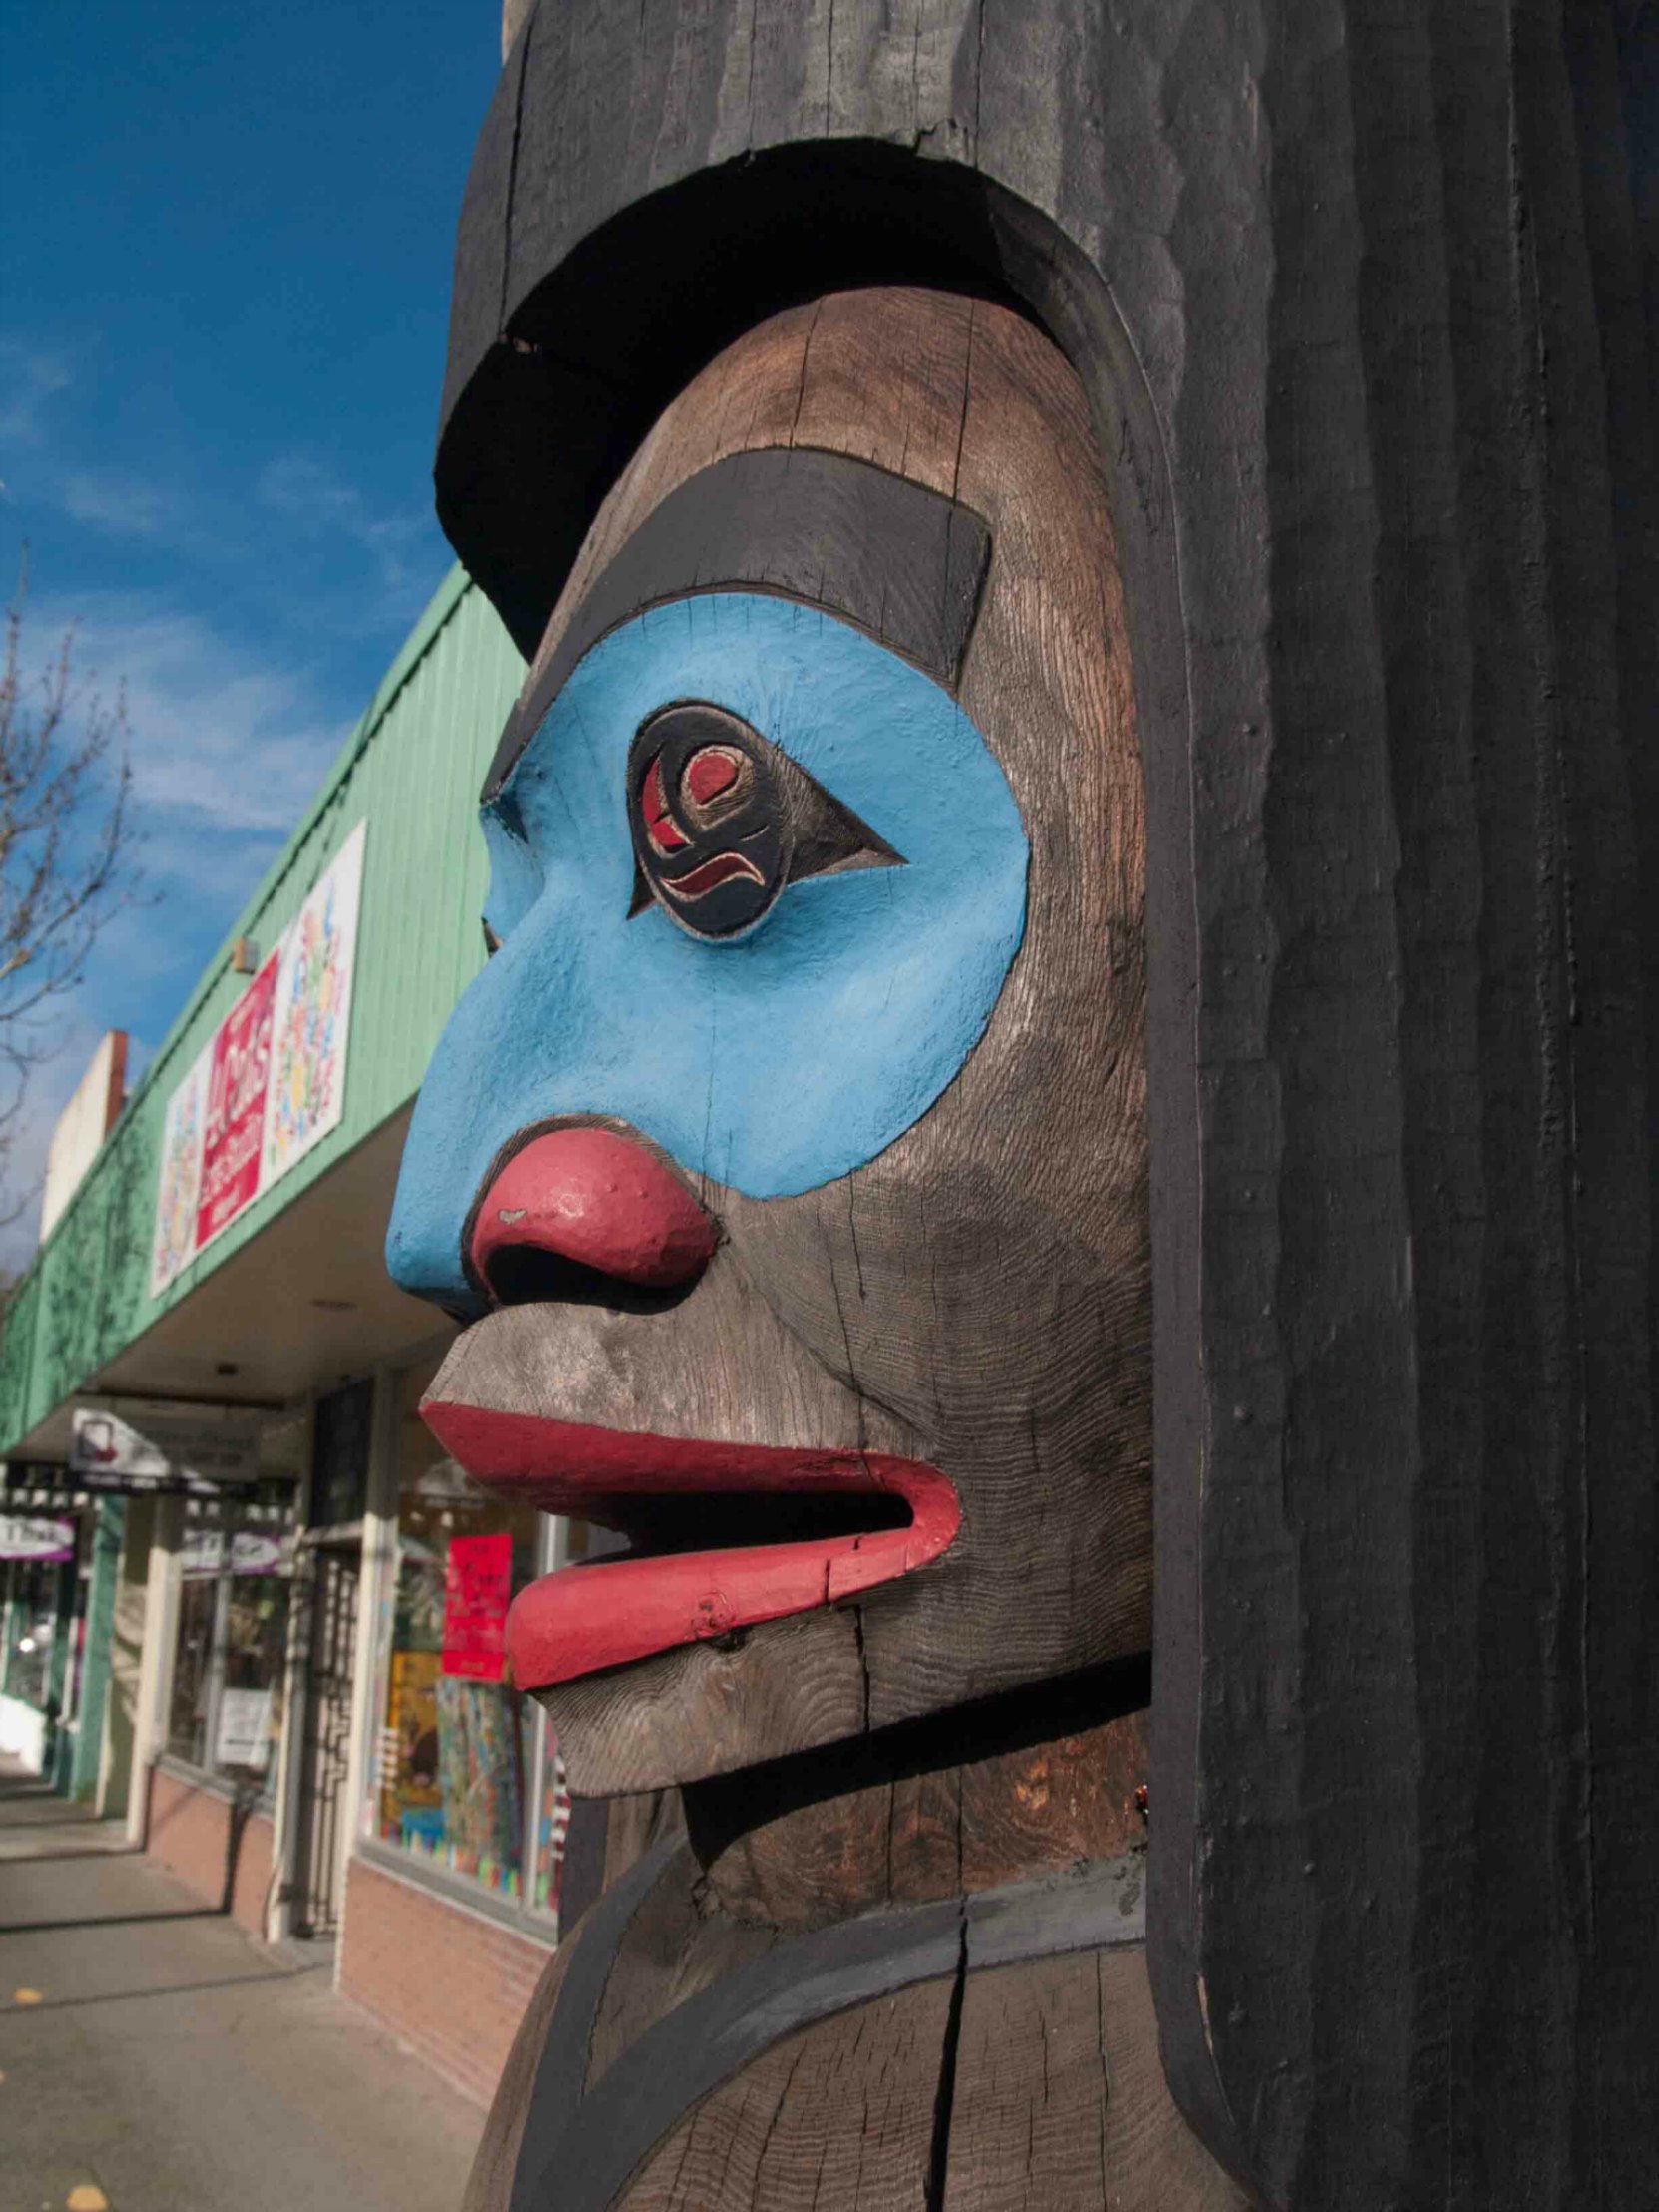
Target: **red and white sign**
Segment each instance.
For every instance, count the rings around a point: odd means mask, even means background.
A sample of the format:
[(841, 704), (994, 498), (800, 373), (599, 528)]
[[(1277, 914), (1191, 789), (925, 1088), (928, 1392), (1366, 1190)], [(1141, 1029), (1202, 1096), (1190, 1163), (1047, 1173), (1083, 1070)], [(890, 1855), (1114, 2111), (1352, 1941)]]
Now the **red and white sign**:
[(366, 826), (359, 822), (313, 887), (251, 984), (233, 1006), (170, 1096), (165, 1116), (149, 1289), (157, 1298), (212, 1240), (334, 1128), (342, 1119), (355, 945)]
[(510, 1533), (450, 1538), (446, 1564), (442, 1660), (444, 1676), (498, 1682), (504, 1677), (507, 1615), (511, 1600), (512, 1540)]
[(274, 952), (218, 1029), (211, 1046), (198, 1201), (196, 1246), (207, 1243), (257, 1195), (260, 1185), (264, 1129), (270, 1078), (271, 1050), (278, 956)]

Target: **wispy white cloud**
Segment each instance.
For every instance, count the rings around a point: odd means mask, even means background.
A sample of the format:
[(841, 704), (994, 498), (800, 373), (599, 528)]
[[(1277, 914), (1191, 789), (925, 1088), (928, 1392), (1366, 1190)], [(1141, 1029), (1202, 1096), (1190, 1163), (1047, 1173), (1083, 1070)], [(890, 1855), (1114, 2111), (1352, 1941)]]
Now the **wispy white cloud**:
[(165, 534), (181, 515), (180, 501), (171, 490), (128, 476), (77, 472), (66, 478), (62, 488), (62, 507), (71, 518), (118, 536), (151, 538)]
[(388, 612), (413, 618), (432, 588), (430, 518), (424, 509), (378, 514), (359, 490), (310, 454), (290, 453), (268, 462), (259, 479), (256, 493), (261, 503), (304, 537), (340, 536), (369, 556)]
[(43, 433), (43, 415), (50, 401), (75, 381), (68, 357), (52, 347), (14, 336), (0, 335), (0, 439), (22, 444), (33, 444)]
[[(30, 611), (35, 637), (50, 642), (74, 621), (76, 667), (109, 698), (119, 684), (126, 696), (136, 797), (153, 851), (177, 840), (180, 869), (193, 872), (212, 858), (212, 845), (190, 841), (250, 834), (278, 841), (290, 831), (351, 724), (322, 712), (303, 674), (267, 660), (219, 635), (200, 615), (153, 607), (140, 599), (97, 594), (74, 611), (65, 604), (40, 604)], [(237, 856), (246, 876), (246, 853)]]

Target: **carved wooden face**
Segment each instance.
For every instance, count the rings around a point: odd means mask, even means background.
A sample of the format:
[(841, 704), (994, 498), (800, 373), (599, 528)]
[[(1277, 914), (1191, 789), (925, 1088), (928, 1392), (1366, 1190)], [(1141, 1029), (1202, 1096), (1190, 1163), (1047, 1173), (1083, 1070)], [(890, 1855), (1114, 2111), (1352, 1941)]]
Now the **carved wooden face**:
[(388, 1248), (397, 1280), (470, 1319), (431, 1393), (427, 1420), (477, 1479), (623, 1532), (628, 1552), (561, 1571), (518, 1599), (508, 1639), (516, 1679), (550, 1707), (575, 1790), (605, 1795), (718, 1773), (1145, 1649), (1149, 1638), (1150, 1480), (1140, 780), (1111, 525), (1081, 389), (1058, 353), (1017, 317), (979, 302), (891, 291), (840, 296), (767, 323), (716, 360), (667, 411), (604, 507), (558, 606), (485, 792), (493, 957), (445, 1031), (415, 1113)]

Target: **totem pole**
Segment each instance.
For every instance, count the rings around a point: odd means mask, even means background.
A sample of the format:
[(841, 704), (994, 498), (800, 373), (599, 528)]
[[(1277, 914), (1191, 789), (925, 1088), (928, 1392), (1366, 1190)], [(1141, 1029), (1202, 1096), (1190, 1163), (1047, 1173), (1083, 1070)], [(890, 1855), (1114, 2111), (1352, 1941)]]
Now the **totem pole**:
[(577, 1798), (610, 1806), (604, 1891), (567, 1932), (520, 2032), (473, 2177), (467, 2212), (1326, 2208), (1645, 2207), (1659, 2200), (1659, 1670), (1654, 1454), (1659, 937), (1659, 466), (1655, 434), (1659, 33), (1636, 5), (1021, 0), (588, 9), (538, 0), (513, 33), (463, 209), (437, 481), (443, 523), (530, 663), (483, 794), (492, 958), (445, 1031), (415, 1113), (388, 1248), (396, 1279), (466, 1322), (424, 1411), (472, 1477), (610, 1534), (514, 1606), (512, 1674), (548, 1708)]

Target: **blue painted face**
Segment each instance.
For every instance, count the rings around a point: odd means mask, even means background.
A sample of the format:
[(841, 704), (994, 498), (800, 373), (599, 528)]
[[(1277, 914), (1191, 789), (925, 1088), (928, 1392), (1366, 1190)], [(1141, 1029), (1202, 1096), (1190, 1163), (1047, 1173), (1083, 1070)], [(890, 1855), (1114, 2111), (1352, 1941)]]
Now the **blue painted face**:
[[(1024, 931), (1028, 844), (1013, 794), (983, 738), (946, 690), (857, 629), (815, 607), (760, 593), (724, 592), (681, 598), (639, 615), (597, 643), (574, 669), (483, 821), (493, 866), (486, 919), (501, 948), (450, 1018), (416, 1106), (387, 1243), (390, 1272), (404, 1288), (458, 1307), (476, 1304), (461, 1262), (466, 1221), (494, 1162), (518, 1133), (560, 1116), (615, 1116), (653, 1140), (685, 1168), (757, 1199), (805, 1192), (862, 1166), (903, 1134), (946, 1089), (983, 1031)], [(629, 750), (641, 725), (667, 705), (702, 700), (742, 718), (896, 853), (901, 862), (792, 880), (746, 934), (698, 938), (653, 904), (630, 916), (637, 871), (629, 820)]]

